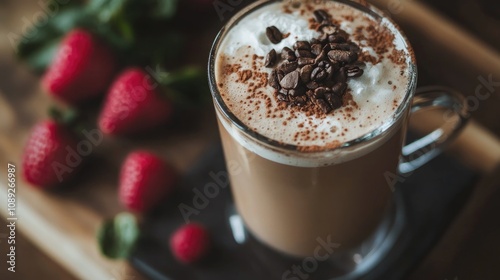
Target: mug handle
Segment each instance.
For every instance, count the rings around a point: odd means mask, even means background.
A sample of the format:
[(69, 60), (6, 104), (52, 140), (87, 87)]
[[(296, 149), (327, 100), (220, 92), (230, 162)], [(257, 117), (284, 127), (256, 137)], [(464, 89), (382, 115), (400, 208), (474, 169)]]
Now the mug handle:
[(446, 114), (443, 115), (443, 126), (449, 118), (449, 112), (456, 116), (453, 121), (452, 128), (448, 133), (442, 126), (438, 128), (426, 135), (404, 146), (403, 148), (398, 170), (402, 174), (407, 174), (412, 172), (426, 163), (441, 153), (444, 148), (458, 135), (469, 119), (469, 114), (466, 100), (463, 96), (454, 90), (446, 87), (436, 86), (418, 88), (413, 99), (410, 115), (422, 109), (435, 107), (447, 109)]

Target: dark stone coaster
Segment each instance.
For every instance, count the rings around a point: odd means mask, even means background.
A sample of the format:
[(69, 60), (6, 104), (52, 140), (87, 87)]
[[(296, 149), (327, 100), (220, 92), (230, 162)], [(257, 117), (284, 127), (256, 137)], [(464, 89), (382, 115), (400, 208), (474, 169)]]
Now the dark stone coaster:
[[(294, 279), (292, 275), (283, 279), (283, 273), (293, 265), (300, 265), (303, 260), (283, 256), (258, 243), (250, 235), (245, 243), (238, 244), (232, 235), (228, 220), (232, 206), (229, 186), (220, 189), (220, 194), (209, 200), (209, 204), (196, 215), (191, 215), (192, 221), (200, 221), (207, 225), (213, 236), (213, 250), (202, 262), (195, 265), (182, 265), (173, 258), (168, 247), (168, 237), (184, 221), (178, 207), (181, 202), (193, 207), (194, 188), (202, 190), (205, 185), (217, 182), (210, 175), (226, 170), (220, 145), (216, 144), (206, 152), (184, 177), (179, 190), (145, 220), (144, 233), (130, 259), (133, 265), (151, 279), (202, 280), (212, 280), (237, 279), (241, 280)], [(399, 213), (403, 213), (403, 219), (394, 225), (400, 229), (392, 234), (394, 238), (386, 252), (377, 257), (372, 258), (373, 264), (359, 267), (351, 274), (341, 279), (348, 280), (354, 279), (373, 280), (396, 280), (403, 279), (414, 268), (436, 243), (469, 197), (477, 175), (446, 155), (441, 155), (416, 171), (403, 182), (396, 186), (395, 203)], [(330, 265), (321, 263), (316, 271), (310, 274), (308, 279), (339, 279), (330, 276), (340, 271)]]

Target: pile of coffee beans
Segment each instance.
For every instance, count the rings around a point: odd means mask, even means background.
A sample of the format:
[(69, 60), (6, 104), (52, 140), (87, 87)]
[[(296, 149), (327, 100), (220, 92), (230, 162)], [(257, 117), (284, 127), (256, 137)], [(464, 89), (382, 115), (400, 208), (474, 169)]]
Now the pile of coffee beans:
[[(365, 63), (358, 61), (360, 47), (351, 41), (347, 33), (332, 22), (330, 15), (325, 10), (315, 10), (314, 15), (315, 21), (319, 23), (317, 30), (322, 35), (309, 41), (296, 41), (292, 48), (284, 47), (279, 55), (273, 48), (265, 57), (265, 67), (274, 68), (269, 78), (269, 84), (276, 89), (276, 95), (277, 99), (290, 105), (303, 106), (307, 105), (318, 106), (325, 114), (342, 107), (342, 101), (347, 89), (347, 79), (361, 76), (364, 72), (361, 68)], [(283, 38), (283, 34), (274, 26), (266, 27), (266, 35), (273, 44), (278, 44)]]

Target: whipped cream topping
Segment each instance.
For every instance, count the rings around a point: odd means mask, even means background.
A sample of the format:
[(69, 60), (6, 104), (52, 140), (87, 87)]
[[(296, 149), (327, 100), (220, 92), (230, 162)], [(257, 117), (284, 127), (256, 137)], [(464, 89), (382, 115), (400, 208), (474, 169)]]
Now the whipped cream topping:
[[(276, 141), (301, 147), (308, 151), (327, 150), (338, 146), (347, 141), (353, 140), (373, 131), (391, 120), (406, 94), (409, 81), (409, 67), (411, 56), (404, 39), (395, 26), (388, 20), (378, 21), (364, 13), (347, 5), (331, 1), (323, 1), (319, 4), (309, 5), (303, 4), (295, 9), (288, 1), (270, 3), (248, 14), (234, 25), (222, 40), (216, 59), (215, 70), (218, 88), (225, 103), (236, 117), (248, 127), (261, 134)], [(283, 108), (275, 97), (275, 89), (267, 84), (267, 78), (273, 69), (264, 67), (264, 56), (273, 48), (279, 53), (285, 47), (292, 47), (297, 40), (309, 41), (319, 36), (319, 32), (311, 28), (313, 21), (313, 10), (322, 9), (328, 12), (336, 23), (350, 35), (350, 39), (361, 47), (362, 53), (360, 60), (365, 62), (364, 73), (361, 77), (348, 80), (348, 95), (345, 106), (326, 115), (311, 115), (297, 108)], [(265, 31), (267, 26), (275, 26), (286, 36), (279, 44), (272, 44), (266, 36)]]

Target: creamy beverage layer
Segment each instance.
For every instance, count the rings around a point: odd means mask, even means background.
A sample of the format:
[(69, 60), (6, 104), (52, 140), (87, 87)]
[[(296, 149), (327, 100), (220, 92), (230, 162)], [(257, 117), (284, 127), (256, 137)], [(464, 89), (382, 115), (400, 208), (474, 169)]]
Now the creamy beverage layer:
[[(327, 1), (312, 1), (317, 3), (295, 5), (298, 1), (283, 1), (270, 3), (246, 15), (229, 30), (219, 47), (215, 64), (215, 71), (217, 86), (226, 105), (237, 118), (251, 129), (269, 138), (279, 142), (298, 146), (299, 151), (320, 151), (334, 148), (368, 133), (391, 121), (395, 112), (404, 99), (409, 81), (409, 70), (412, 56), (398, 30), (388, 21), (379, 22), (362, 12), (344, 4)], [(318, 105), (314, 100), (308, 103), (288, 102), (283, 101), (287, 96), (280, 93), (276, 86), (272, 86), (271, 76), (274, 68), (269, 66), (269, 58), (276, 60), (276, 64), (283, 59), (284, 48), (292, 48), (299, 41), (306, 41), (313, 45), (322, 35), (320, 22), (314, 12), (319, 10), (325, 11), (333, 24), (345, 32), (348, 37), (345, 43), (351, 43), (359, 48), (356, 62), (352, 63), (359, 73), (348, 73), (347, 86), (337, 106), (331, 105), (326, 109)], [(277, 28), (281, 40), (275, 40), (273, 33), (269, 34), (269, 27)], [(304, 85), (304, 99), (314, 92), (314, 88), (310, 89)], [(298, 100), (290, 96), (288, 100)], [(276, 51), (276, 56), (269, 53)]]

